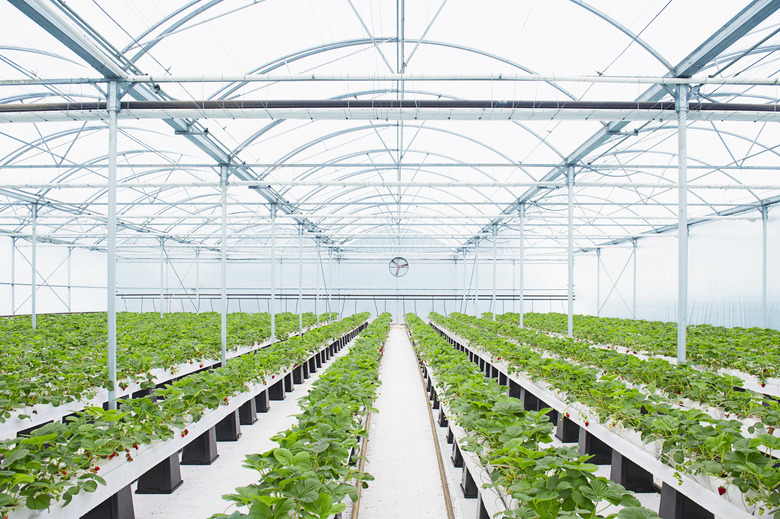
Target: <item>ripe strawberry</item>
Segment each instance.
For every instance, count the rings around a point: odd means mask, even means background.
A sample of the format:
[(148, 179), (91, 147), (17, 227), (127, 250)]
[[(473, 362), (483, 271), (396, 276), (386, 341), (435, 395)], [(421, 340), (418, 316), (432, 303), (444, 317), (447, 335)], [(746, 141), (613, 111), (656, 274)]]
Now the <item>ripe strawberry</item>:
[(766, 383), (763, 383), (762, 381), (761, 386), (762, 388), (766, 386)]
[(586, 426), (584, 427), (588, 427), (589, 426), (589, 422), (587, 420), (584, 425)]
[(718, 488), (718, 492), (721, 496), (725, 494), (726, 493), (726, 489), (722, 486), (719, 486)]
[(133, 444), (133, 448), (137, 450), (139, 449), (138, 444)]
[(203, 368), (205, 366), (202, 364), (200, 364), (200, 368)]
[(570, 416), (568, 412), (566, 414), (565, 412), (565, 417), (568, 418), (570, 417), (568, 416)]

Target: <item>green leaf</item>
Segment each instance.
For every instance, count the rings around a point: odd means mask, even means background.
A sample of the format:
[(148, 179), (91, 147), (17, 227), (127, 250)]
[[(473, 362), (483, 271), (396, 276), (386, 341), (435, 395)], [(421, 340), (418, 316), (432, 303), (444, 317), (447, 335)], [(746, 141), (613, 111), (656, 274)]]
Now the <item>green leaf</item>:
[(277, 460), (280, 463), (284, 466), (289, 466), (293, 465), (294, 461), (294, 457), (290, 450), (285, 448), (277, 448), (273, 450), (273, 455)]
[(35, 495), (26, 497), (25, 506), (32, 510), (43, 510), (49, 508), (52, 498), (52, 496), (48, 494), (39, 494)]
[(631, 507), (627, 508), (624, 508), (620, 510), (617, 516), (618, 519), (657, 519), (658, 515), (654, 512), (646, 508), (640, 507)]
[(508, 398), (497, 401), (493, 408), (493, 412), (500, 414), (512, 415), (520, 413), (525, 411), (524, 407), (520, 400), (515, 398)]

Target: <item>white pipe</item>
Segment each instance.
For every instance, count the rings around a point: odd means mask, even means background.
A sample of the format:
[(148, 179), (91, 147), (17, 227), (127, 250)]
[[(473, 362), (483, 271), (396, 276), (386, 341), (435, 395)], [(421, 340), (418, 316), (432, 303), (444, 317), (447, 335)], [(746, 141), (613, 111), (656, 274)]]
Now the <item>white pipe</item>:
[(11, 286), (11, 315), (15, 315), (16, 310), (15, 303), (15, 263), (16, 241), (16, 237), (11, 236), (11, 253), (10, 264), (11, 278), (10, 282)]
[(303, 225), (299, 223), (298, 245), (299, 243), (298, 252), (299, 252), (298, 259), (298, 265), (299, 269), (298, 274), (299, 280), (298, 308), (299, 320), (299, 331), (302, 335), (303, 331), (303, 282), (302, 278), (303, 274)]
[(597, 258), (596, 267), (596, 301), (597, 309), (596, 316), (599, 317), (601, 308), (600, 291), (600, 281), (601, 263), (600, 259), (601, 253), (601, 248), (596, 248), (596, 260)]
[(678, 215), (678, 312), (677, 333), (677, 358), (678, 364), (685, 364), (686, 358), (687, 324), (688, 320), (687, 309), (688, 285), (688, 236), (687, 213), (687, 123), (688, 101), (688, 86), (677, 86), (678, 139), (678, 202), (679, 206)]
[[(565, 189), (566, 183), (551, 181), (507, 182), (476, 182), (472, 181), (456, 182), (357, 181), (275, 180), (266, 181), (231, 181), (229, 188), (254, 187), (347, 187), (370, 188), (437, 188), (441, 189), (510, 188), (531, 188), (535, 187), (555, 189)], [(18, 182), (16, 183), (0, 183), (0, 189), (90, 189), (105, 190), (109, 186), (101, 182), (82, 183), (78, 182), (52, 182), (40, 183)], [(117, 188), (135, 190), (141, 188), (160, 189), (183, 188), (220, 188), (220, 183), (205, 181), (203, 182), (167, 183), (151, 182), (125, 182)], [(611, 189), (674, 189), (678, 186), (672, 183), (588, 182), (577, 183), (579, 187)], [(780, 184), (700, 184), (690, 184), (688, 189), (713, 190), (780, 190)], [(702, 169), (719, 170), (718, 166), (710, 166)], [(520, 163), (512, 166), (520, 169), (527, 167)], [(96, 169), (91, 164), (89, 169)], [(337, 162), (332, 166), (340, 166)], [(592, 169), (599, 170), (598, 166)]]
[(163, 318), (164, 312), (164, 270), (165, 266), (164, 259), (164, 237), (159, 237), (160, 249), (160, 275), (159, 279), (160, 283), (160, 295), (159, 299), (160, 309), (160, 317)]
[(275, 331), (276, 332), (275, 320), (276, 314), (276, 222), (277, 208), (276, 204), (271, 204), (270, 210), (271, 226), (271, 241), (270, 246), (271, 250), (270, 271), (271, 295), (270, 303), (271, 331), (271, 340), (273, 343), (276, 339)]
[(320, 323), (319, 309), (320, 289), (320, 279), (322, 267), (322, 263), (320, 245), (320, 241), (318, 238), (316, 242), (317, 262), (315, 266), (316, 291), (314, 307), (318, 326)]
[(200, 282), (199, 284), (200, 276), (200, 248), (196, 248), (196, 257), (195, 261), (196, 271), (195, 278), (196, 300), (196, 313), (199, 314), (200, 312), (200, 305), (201, 301), (200, 290)]
[(227, 238), (227, 199), (228, 167), (223, 164), (220, 169), (222, 189), (221, 194), (221, 233), (220, 256), (220, 265), (221, 275), (220, 274), (221, 301), (221, 366), (226, 366), (227, 320), (227, 308), (228, 304), (227, 297)]
[(519, 208), (519, 243), (519, 271), (518, 275), (519, 279), (519, 295), (520, 299), (519, 304), (519, 327), (524, 328), (524, 275), (525, 253), (525, 204), (521, 204)]
[(119, 100), (118, 85), (116, 81), (111, 81), (108, 85), (108, 97), (107, 106), (109, 115), (108, 174), (108, 185), (107, 196), (108, 200), (107, 217), (107, 331), (108, 353), (108, 378), (110, 387), (108, 391), (108, 409), (116, 409), (117, 361), (116, 289), (117, 215), (117, 168), (118, 122)]
[(573, 212), (574, 204), (573, 200), (574, 174), (574, 167), (569, 165), (567, 179), (568, 188), (567, 192), (568, 196), (568, 278), (567, 315), (567, 337), (573, 338), (573, 296), (574, 274), (573, 234)]
[(479, 240), (476, 241), (475, 248), (475, 264), (474, 268), (475, 276), (475, 282), (474, 305), (474, 316), (479, 318)]
[(493, 228), (493, 249), (492, 272), (493, 276), (491, 307), (491, 312), (493, 321), (497, 320), (496, 319), (496, 314), (497, 310), (496, 299), (497, 271), (497, 230), (495, 226)]
[(67, 271), (67, 308), (68, 312), (72, 312), (72, 265), (71, 259), (73, 247), (68, 246), (67, 265), (66, 264)]
[[(780, 84), (780, 79), (760, 77), (718, 77), (694, 76), (689, 78), (679, 77), (614, 75), (552, 74), (412, 74), (408, 73), (366, 74), (258, 74), (190, 75), (125, 75), (123, 71), (117, 71), (129, 83), (246, 83), (261, 82), (265, 83), (290, 82), (395, 82), (403, 81), (432, 82), (484, 82), (488, 83), (509, 82), (595, 83), (649, 85), (747, 85), (772, 86)], [(108, 82), (106, 78), (75, 77), (71, 78), (26, 79), (7, 79), (0, 81), (0, 86), (25, 85), (88, 84), (98, 84)], [(82, 38), (80, 42), (94, 47)]]
[(764, 205), (762, 208), (762, 328), (768, 328), (768, 208)]
[(637, 243), (637, 239), (632, 239), (633, 247), (633, 279), (632, 302), (632, 319), (636, 319), (637, 314), (636, 310), (637, 304), (637, 250), (638, 252)]
[(37, 220), (38, 208), (37, 204), (32, 204), (32, 227), (31, 250), (31, 323), (33, 331), (37, 328), (36, 297), (37, 285), (36, 287), (37, 277)]

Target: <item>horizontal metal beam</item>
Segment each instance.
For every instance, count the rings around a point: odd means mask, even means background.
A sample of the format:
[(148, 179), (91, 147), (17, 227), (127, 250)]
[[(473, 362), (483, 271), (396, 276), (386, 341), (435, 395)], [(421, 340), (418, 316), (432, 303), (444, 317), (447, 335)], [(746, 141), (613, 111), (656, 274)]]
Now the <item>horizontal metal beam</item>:
[[(124, 75), (123, 81), (138, 84), (195, 83), (272, 83), (295, 82), (313, 83), (324, 82), (347, 82), (372, 83), (405, 81), (426, 82), (474, 82), (499, 83), (504, 82), (583, 83), (629, 84), (636, 85), (755, 85), (773, 86), (780, 84), (780, 78), (726, 76), (728, 77), (709, 77), (705, 76), (683, 77), (623, 75), (535, 74), (434, 74), (405, 73), (397, 74), (253, 74), (188, 76), (180, 75)], [(0, 81), (0, 86), (94, 84), (102, 84), (108, 81), (105, 77), (63, 77), (57, 78), (5, 79)]]
[[(517, 182), (493, 181), (449, 181), (445, 182), (401, 181), (329, 181), (307, 180), (269, 180), (259, 181), (236, 181), (228, 183), (228, 188), (265, 186), (270, 187), (348, 187), (371, 188), (439, 188), (445, 189), (466, 188), (506, 188), (537, 187), (555, 189), (563, 189), (566, 185), (556, 181), (527, 181)], [(101, 182), (72, 182), (28, 183), (0, 183), (0, 189), (94, 189), (105, 190), (109, 186)], [(120, 190), (128, 189), (217, 188), (221, 186), (218, 182), (185, 182), (181, 183), (171, 182), (123, 182), (116, 187)], [(669, 181), (667, 182), (577, 182), (574, 188), (600, 188), (651, 189), (676, 188), (676, 183)], [(718, 190), (780, 190), (780, 184), (694, 184), (688, 185), (689, 189)]]
[[(380, 169), (397, 168), (399, 163), (365, 162), (332, 162), (263, 162), (243, 163), (244, 167), (259, 168), (278, 168), (323, 169), (327, 168), (338, 169), (365, 168), (369, 166)], [(556, 167), (558, 163), (504, 162), (417, 162), (404, 160), (402, 164), (405, 168), (523, 168), (527, 169)], [(117, 165), (117, 169), (156, 169), (173, 171), (199, 169), (219, 169), (214, 164), (178, 162), (174, 163), (139, 163), (127, 162)], [(20, 170), (39, 169), (72, 170), (82, 168), (93, 170), (107, 169), (108, 163), (69, 164), (43, 164), (25, 163), (23, 164), (4, 164), (1, 169), (6, 170), (22, 169)], [(621, 164), (587, 163), (587, 169), (596, 171), (605, 170), (633, 171), (638, 170), (676, 170), (676, 165), (641, 163), (631, 163)], [(780, 165), (701, 164), (690, 164), (687, 169), (737, 171), (780, 171)]]
[[(164, 119), (191, 118), (340, 120), (350, 119), (371, 120), (574, 120), (619, 121), (675, 120), (674, 101), (579, 101), (424, 99), (383, 99), (369, 100), (321, 99), (317, 100), (255, 100), (123, 101), (118, 116), (122, 119)], [(105, 102), (84, 102), (80, 103), (58, 103), (0, 104), (0, 122), (10, 123), (27, 122), (105, 120), (109, 117)], [(780, 121), (780, 104), (720, 103), (699, 103), (690, 103), (690, 119), (712, 121), (742, 121), (759, 122)]]

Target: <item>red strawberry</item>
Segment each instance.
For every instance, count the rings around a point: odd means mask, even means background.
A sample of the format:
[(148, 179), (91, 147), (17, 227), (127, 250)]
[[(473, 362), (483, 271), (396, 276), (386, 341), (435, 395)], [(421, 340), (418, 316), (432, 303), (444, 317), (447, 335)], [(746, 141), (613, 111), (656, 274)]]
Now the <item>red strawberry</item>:
[(718, 488), (718, 492), (721, 496), (725, 494), (726, 493), (726, 489), (722, 486), (719, 486)]
[(112, 459), (117, 456), (116, 452), (113, 452), (109, 457), (109, 459)]
[(587, 420), (584, 425), (586, 426), (584, 427), (588, 427), (589, 426), (589, 422)]
[(203, 368), (204, 365), (202, 364), (200, 364), (200, 368)]
[(762, 388), (766, 386), (766, 383), (761, 383), (761, 386)]
[(568, 412), (566, 414), (565, 412), (565, 417), (568, 418), (570, 417), (568, 416), (570, 416)]
[(137, 450), (139, 449), (137, 448), (139, 448), (137, 444), (133, 444), (133, 448)]

